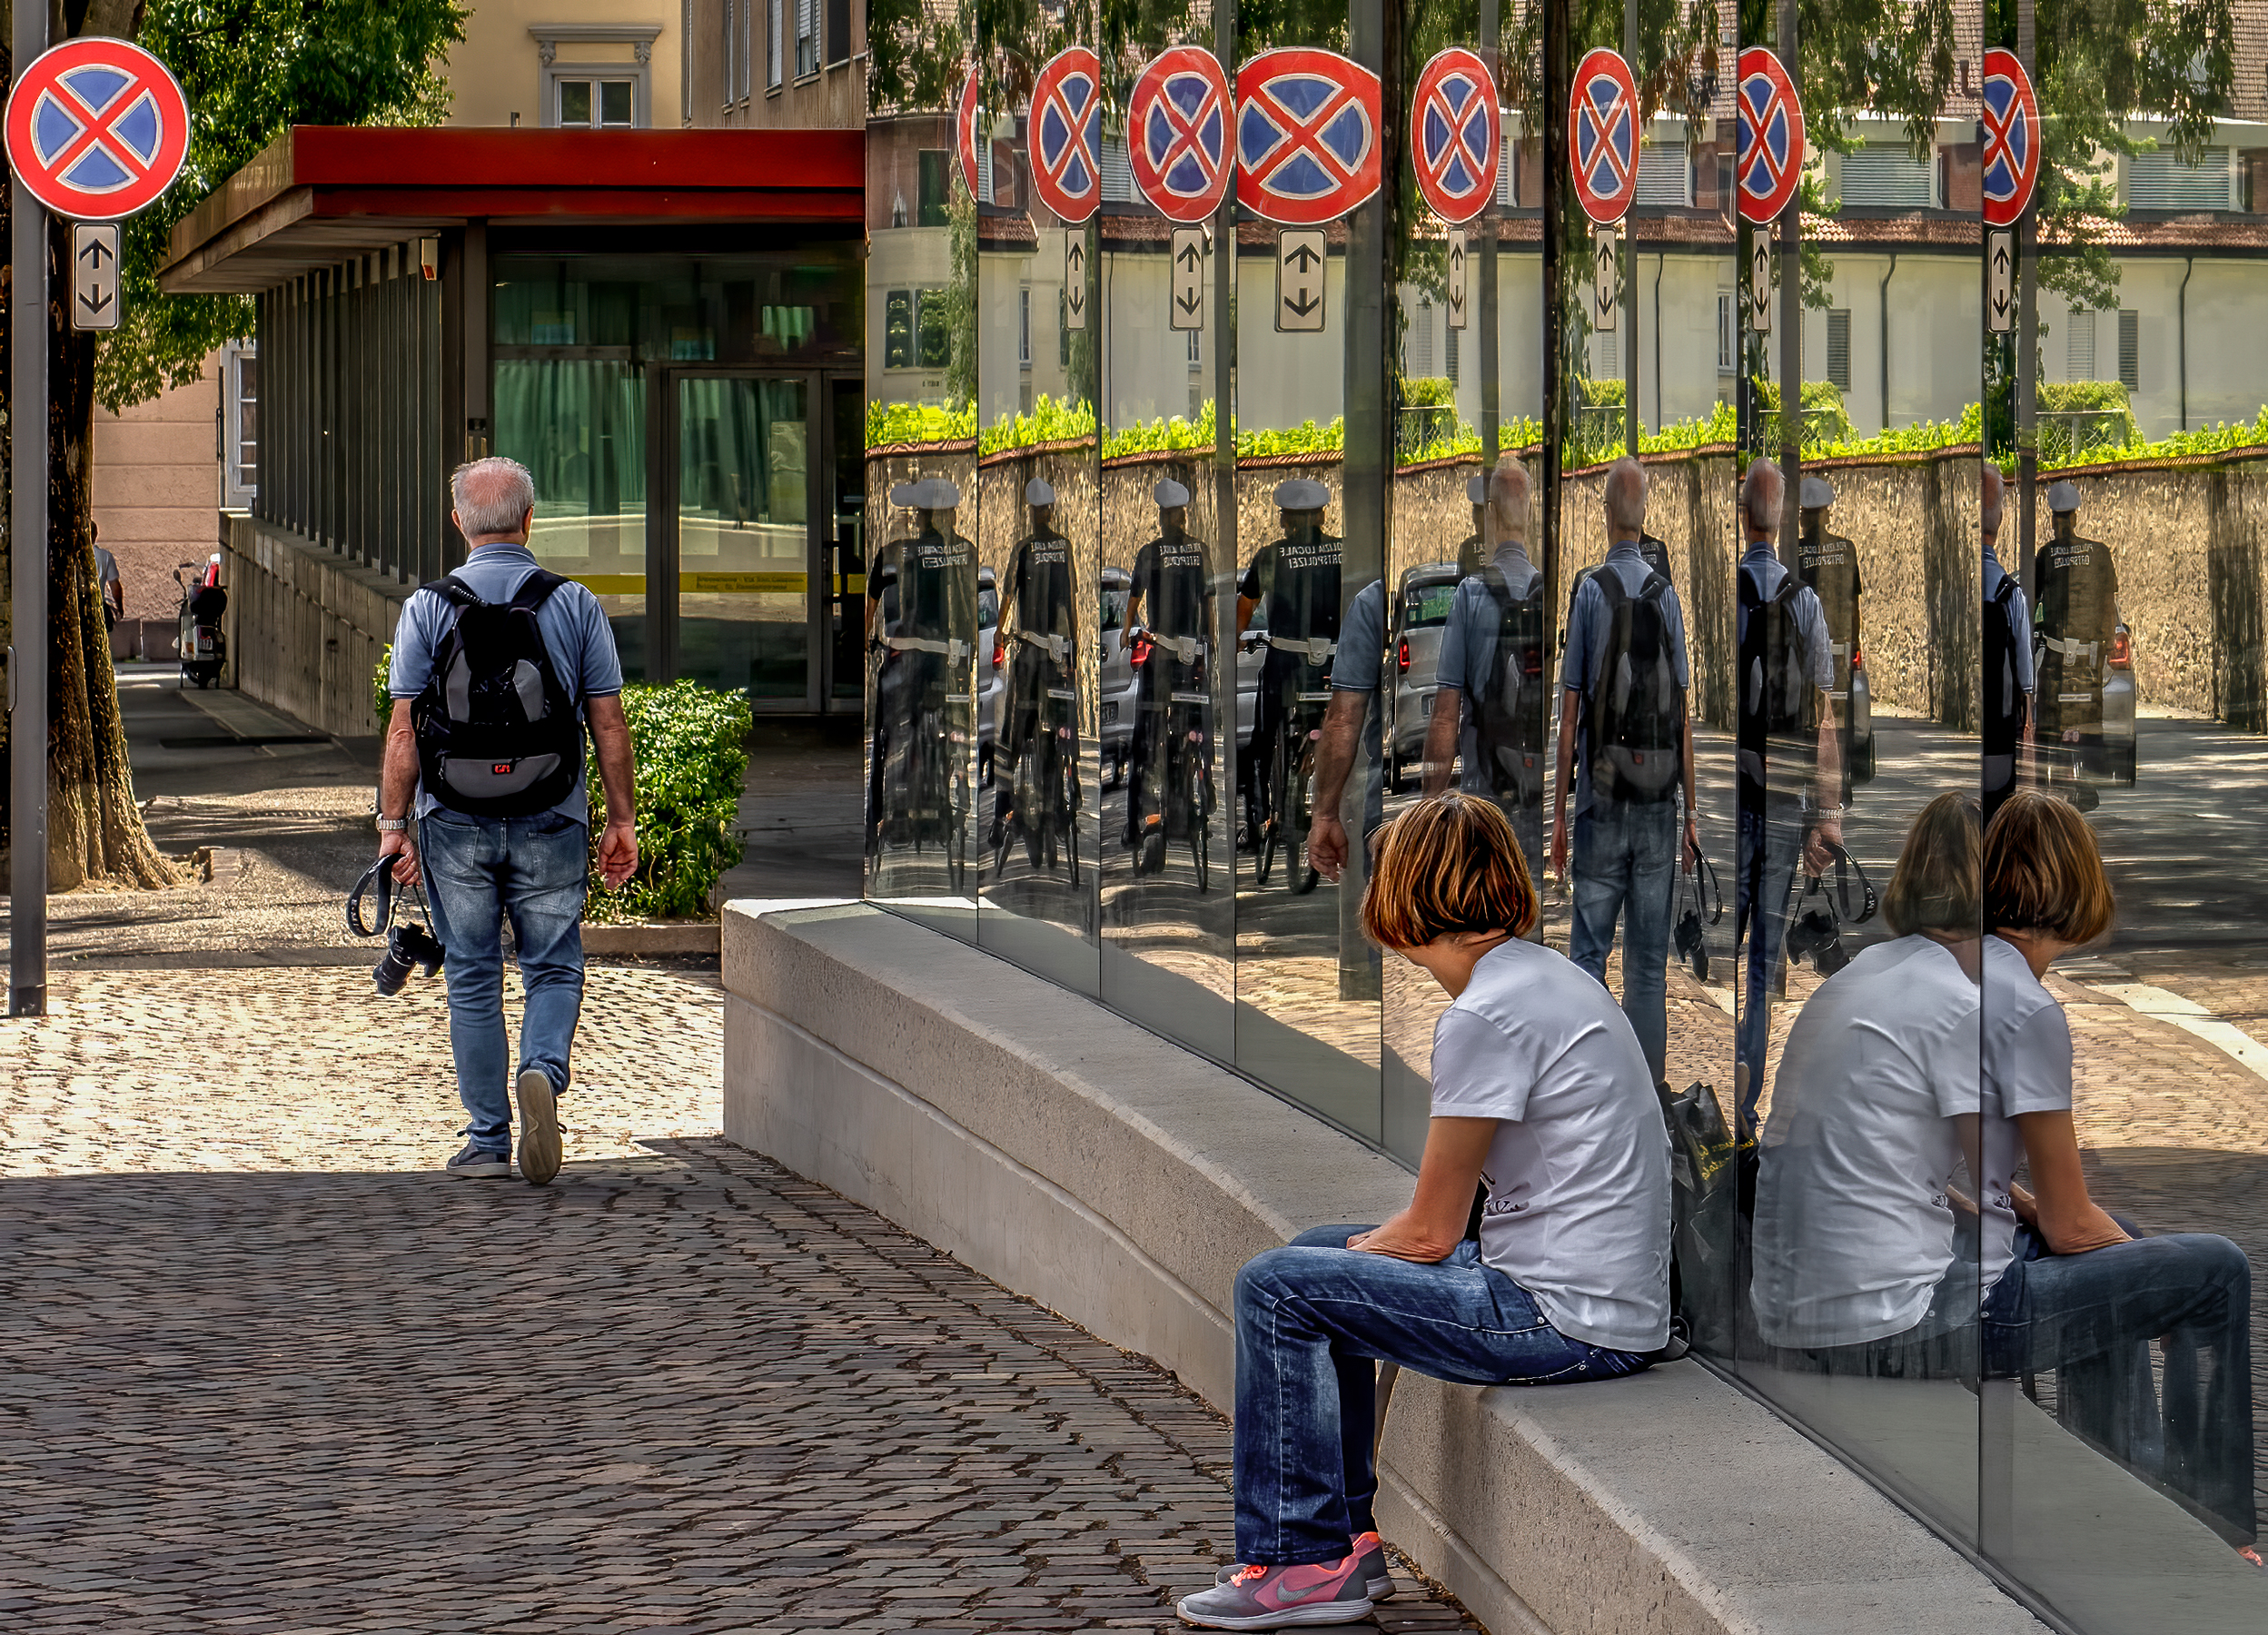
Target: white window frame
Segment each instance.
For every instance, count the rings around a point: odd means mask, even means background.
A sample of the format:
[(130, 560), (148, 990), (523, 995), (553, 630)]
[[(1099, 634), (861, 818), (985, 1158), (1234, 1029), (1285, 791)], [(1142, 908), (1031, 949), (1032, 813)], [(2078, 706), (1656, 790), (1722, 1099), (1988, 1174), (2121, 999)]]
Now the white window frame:
[(784, 0), (767, 0), (766, 51), (767, 64), (766, 86), (768, 94), (777, 92), (784, 85), (785, 39)]
[[(629, 128), (649, 128), (652, 123), (651, 50), (662, 29), (659, 24), (558, 24), (530, 25), (528, 32), (536, 41), (540, 65), (540, 124), (545, 128), (560, 128), (560, 82), (564, 81), (630, 81), (632, 85), (632, 121)], [(560, 44), (622, 47), (625, 59), (560, 63), (556, 51)], [(594, 114), (597, 109), (594, 85)]]
[(796, 11), (795, 55), (795, 79), (798, 82), (816, 75), (822, 66), (823, 45), (820, 35), (821, 23), (820, 0), (794, 0)]
[[(257, 364), (257, 344), (251, 340), (229, 342), (221, 349), (219, 378), (218, 431), (222, 505), (226, 510), (250, 510), (257, 498), (257, 473), (250, 483), (239, 480), (244, 464), (243, 422), (239, 409), (244, 401), (243, 378), (246, 362)], [(251, 400), (256, 411), (258, 404), (256, 390)]]

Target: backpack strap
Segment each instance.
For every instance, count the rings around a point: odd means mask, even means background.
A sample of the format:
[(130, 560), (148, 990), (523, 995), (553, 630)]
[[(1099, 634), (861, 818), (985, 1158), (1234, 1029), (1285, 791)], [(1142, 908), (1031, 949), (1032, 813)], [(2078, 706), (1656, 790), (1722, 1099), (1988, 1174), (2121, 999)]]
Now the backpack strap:
[(469, 586), (452, 573), (437, 580), (421, 584), (420, 590), (431, 592), (460, 609), (480, 605), (480, 599)]
[(532, 611), (541, 607), (559, 588), (569, 581), (562, 576), (546, 570), (539, 567), (525, 579), (507, 605), (510, 609)]

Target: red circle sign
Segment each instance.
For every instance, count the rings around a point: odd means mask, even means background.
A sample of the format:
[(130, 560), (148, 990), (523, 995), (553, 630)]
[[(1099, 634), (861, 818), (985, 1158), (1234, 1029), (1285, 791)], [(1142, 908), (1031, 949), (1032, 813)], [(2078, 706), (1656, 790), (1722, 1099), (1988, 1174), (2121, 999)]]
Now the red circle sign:
[(1051, 212), (1067, 224), (1083, 223), (1097, 213), (1101, 201), (1101, 84), (1099, 58), (1090, 48), (1076, 45), (1064, 50), (1042, 67), (1033, 85), (1028, 119), (1028, 151), (1035, 196)]
[(1753, 46), (1740, 54), (1737, 99), (1738, 120), (1736, 165), (1739, 213), (1752, 224), (1768, 224), (1785, 212), (1798, 189), (1806, 149), (1805, 126), (1798, 94), (1774, 52)]
[(2019, 58), (2003, 48), (1986, 51), (1979, 102), (1979, 122), (1982, 137), (1981, 169), (1984, 221), (1990, 227), (2006, 227), (2017, 222), (2032, 199), (2041, 164), (2041, 121), (2034, 89)]
[(1435, 213), (1452, 225), (1468, 223), (1483, 212), (1495, 194), (1501, 152), (1501, 130), (1493, 77), (1485, 61), (1471, 50), (1452, 47), (1435, 55), (1421, 73), (1414, 94), (1411, 119), (1412, 154), (1418, 187)]
[(63, 43), (41, 55), (15, 79), (5, 112), (5, 145), (11, 166), (35, 200), (56, 214), (81, 220), (111, 221), (132, 215), (156, 201), (180, 174), (189, 142), (189, 114), (184, 95), (169, 70), (152, 54), (125, 41), (91, 36)]
[(1144, 197), (1170, 220), (1187, 225), (1210, 218), (1224, 198), (1231, 173), (1230, 142), (1234, 102), (1225, 74), (1212, 53), (1191, 45), (1166, 49), (1144, 68), (1130, 94), (1127, 120), (1129, 162), (1134, 180)]
[(1237, 154), (1239, 202), (1264, 219), (1288, 226), (1317, 226), (1347, 214), (1373, 195), (1381, 185), (1382, 88), (1378, 74), (1342, 55), (1313, 48), (1280, 48), (1260, 53), (1238, 71)]
[(1610, 224), (1626, 215), (1637, 190), (1639, 139), (1638, 94), (1631, 71), (1621, 54), (1603, 47), (1589, 51), (1576, 69), (1570, 94), (1569, 147), (1577, 197), (1586, 214), (1596, 223)]
[(980, 188), (979, 143), (989, 139), (981, 128), (980, 69), (973, 66), (966, 77), (955, 114), (956, 146), (964, 180), (970, 195), (983, 203), (992, 203)]

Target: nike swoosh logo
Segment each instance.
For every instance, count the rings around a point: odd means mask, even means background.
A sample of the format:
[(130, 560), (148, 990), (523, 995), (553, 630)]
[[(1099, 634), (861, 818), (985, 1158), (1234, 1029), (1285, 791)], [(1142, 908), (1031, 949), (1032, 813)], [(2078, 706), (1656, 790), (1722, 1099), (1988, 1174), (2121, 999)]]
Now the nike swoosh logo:
[(1292, 1606), (1317, 1599), (1326, 1592), (1335, 1593), (1342, 1581), (1343, 1576), (1340, 1569), (1344, 1563), (1329, 1568), (1311, 1568), (1306, 1571), (1321, 1575), (1295, 1587), (1293, 1577), (1298, 1569), (1287, 1573), (1276, 1585), (1275, 1598), (1280, 1606)]

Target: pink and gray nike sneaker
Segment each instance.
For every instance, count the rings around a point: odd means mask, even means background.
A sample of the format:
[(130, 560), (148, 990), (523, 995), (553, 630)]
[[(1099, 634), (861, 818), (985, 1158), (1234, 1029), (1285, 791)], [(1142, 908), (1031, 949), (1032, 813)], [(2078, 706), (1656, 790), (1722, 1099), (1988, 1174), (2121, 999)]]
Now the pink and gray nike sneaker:
[(1236, 1569), (1226, 1581), (1182, 1600), (1175, 1609), (1183, 1621), (1198, 1627), (1234, 1630), (1252, 1630), (1354, 1622), (1367, 1618), (1372, 1610), (1363, 1576), (1363, 1557), (1352, 1551), (1339, 1562), (1287, 1566), (1244, 1565)]
[[(1352, 1552), (1361, 1559), (1363, 1579), (1367, 1593), (1373, 1602), (1390, 1599), (1395, 1592), (1381, 1535), (1374, 1531), (1355, 1536), (1352, 1544)], [(1225, 1584), (1244, 1569), (1240, 1564), (1222, 1567), (1216, 1574), (1216, 1584)]]

